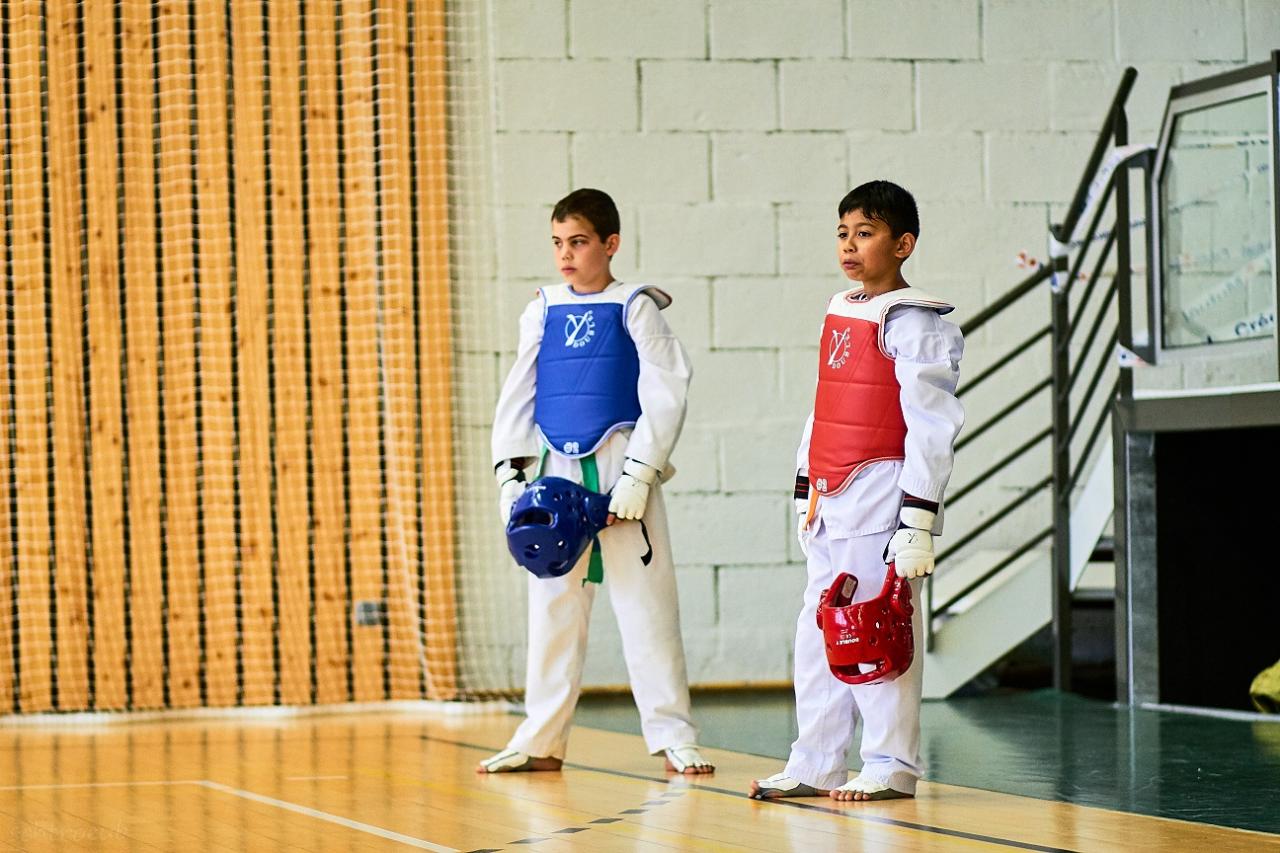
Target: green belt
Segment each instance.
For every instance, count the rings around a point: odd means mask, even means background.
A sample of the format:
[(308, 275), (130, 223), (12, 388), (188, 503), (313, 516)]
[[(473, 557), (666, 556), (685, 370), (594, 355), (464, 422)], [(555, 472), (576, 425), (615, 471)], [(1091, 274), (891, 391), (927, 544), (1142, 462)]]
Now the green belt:
[[(598, 537), (593, 537), (592, 547), (587, 576), (583, 581), (584, 585), (589, 582), (599, 584), (603, 582), (603, 564), (601, 547)], [(597, 467), (594, 455), (590, 454), (582, 458), (583, 485), (588, 490), (599, 493), (599, 479)]]
[[(601, 548), (598, 537), (593, 537), (592, 546), (587, 575), (583, 581), (583, 585), (589, 582), (599, 584), (603, 582), (603, 562)], [(597, 465), (593, 453), (581, 458), (581, 463), (584, 488), (599, 493), (599, 478)], [(537, 470), (537, 476), (541, 477), (548, 451), (544, 446)]]

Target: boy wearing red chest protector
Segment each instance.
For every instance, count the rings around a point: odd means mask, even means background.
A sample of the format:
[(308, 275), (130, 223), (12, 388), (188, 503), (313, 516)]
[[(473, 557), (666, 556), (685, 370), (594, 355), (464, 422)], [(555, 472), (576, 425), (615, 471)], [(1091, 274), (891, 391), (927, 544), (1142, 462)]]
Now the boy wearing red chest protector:
[[(806, 424), (797, 457), (796, 502), (799, 540), (807, 558), (807, 584), (797, 625), (794, 675), (799, 733), (784, 771), (750, 785), (753, 799), (826, 795), (838, 800), (877, 800), (914, 796), (920, 772), (919, 731), (923, 653), (896, 679), (851, 685), (833, 676), (815, 616), (821, 595), (843, 571), (858, 578), (854, 603), (880, 596), (890, 561), (910, 583), (915, 601), (920, 601), (921, 578), (933, 571), (933, 536), (941, 531), (940, 503), (953, 466), (953, 444), (963, 422), (963, 409), (955, 394), (963, 343), (959, 328), (941, 317), (954, 307), (907, 285), (901, 268), (914, 250), (919, 233), (918, 211), (912, 195), (894, 183), (877, 180), (855, 188), (838, 205), (837, 252), (842, 271), (854, 286), (832, 297), (823, 326), (815, 407)], [(859, 718), (862, 723), (860, 774), (848, 780), (847, 755)], [(920, 607), (913, 615), (914, 637), (923, 637)]]

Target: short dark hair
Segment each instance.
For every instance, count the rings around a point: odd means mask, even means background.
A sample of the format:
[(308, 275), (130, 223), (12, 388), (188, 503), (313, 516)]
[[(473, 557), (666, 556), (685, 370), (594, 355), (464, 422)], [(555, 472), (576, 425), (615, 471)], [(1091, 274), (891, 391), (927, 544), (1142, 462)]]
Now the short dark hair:
[(589, 188), (580, 188), (572, 192), (556, 203), (551, 218), (553, 222), (563, 222), (571, 216), (577, 216), (588, 222), (595, 230), (601, 241), (612, 235), (620, 233), (620, 219), (618, 209), (610, 196), (601, 190)]
[(851, 211), (860, 210), (869, 218), (886, 222), (895, 238), (907, 232), (918, 238), (920, 230), (918, 208), (912, 195), (899, 185), (886, 180), (875, 180), (863, 184), (850, 191), (839, 203), (838, 215), (841, 219)]

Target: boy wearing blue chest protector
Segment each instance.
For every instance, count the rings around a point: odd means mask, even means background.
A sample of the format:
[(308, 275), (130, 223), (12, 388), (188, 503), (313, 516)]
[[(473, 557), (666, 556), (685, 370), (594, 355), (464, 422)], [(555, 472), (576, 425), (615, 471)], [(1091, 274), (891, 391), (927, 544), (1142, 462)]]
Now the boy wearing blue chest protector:
[(499, 511), (504, 525), (525, 486), (525, 469), (534, 466), (533, 476), (561, 476), (611, 496), (609, 510), (615, 521), (599, 535), (599, 552), (588, 551), (570, 573), (555, 578), (528, 578), (529, 623), (525, 718), (504, 750), (479, 763), (479, 773), (560, 770), (582, 679), (590, 611), (598, 583), (606, 576), (645, 742), (652, 755), (664, 755), (669, 771), (704, 774), (713, 770), (695, 744), (666, 515), (660, 486), (671, 470), (668, 459), (683, 425), (691, 368), (687, 354), (659, 312), (671, 303), (671, 297), (653, 286), (616, 281), (609, 268), (620, 243), (619, 214), (610, 196), (596, 189), (580, 189), (561, 199), (551, 214), (553, 254), (564, 283), (542, 288), (520, 317), (517, 356), (497, 401), (491, 449), (500, 492)]

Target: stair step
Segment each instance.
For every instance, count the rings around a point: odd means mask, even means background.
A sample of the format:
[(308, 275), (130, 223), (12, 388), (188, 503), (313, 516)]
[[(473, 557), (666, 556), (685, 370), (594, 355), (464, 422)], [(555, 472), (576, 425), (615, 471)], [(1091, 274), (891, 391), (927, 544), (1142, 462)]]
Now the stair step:
[[(968, 554), (962, 561), (944, 563), (933, 575), (933, 602), (940, 605), (961, 591), (1007, 557), (1013, 551), (997, 549), (985, 549)], [(948, 609), (948, 616), (955, 616), (964, 612), (1011, 580), (1023, 566), (1031, 562), (1048, 558), (1048, 551), (1042, 549), (1029, 551)]]
[(928, 652), (924, 675), (924, 697), (941, 699), (953, 692), (1048, 622), (1051, 615), (1051, 561), (1047, 552), (1033, 551), (1016, 560), (1000, 577), (964, 599), (967, 610), (935, 626), (933, 651)]

